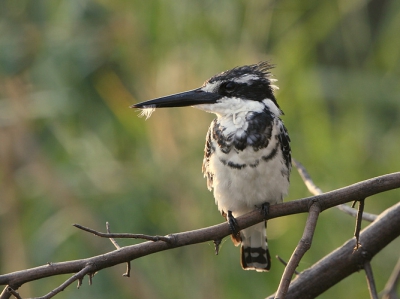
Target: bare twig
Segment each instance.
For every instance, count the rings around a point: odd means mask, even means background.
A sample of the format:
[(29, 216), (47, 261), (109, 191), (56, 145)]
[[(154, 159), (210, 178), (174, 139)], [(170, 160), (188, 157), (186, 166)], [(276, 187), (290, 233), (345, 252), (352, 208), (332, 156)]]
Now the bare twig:
[[(306, 186), (310, 193), (314, 195), (318, 195), (323, 194), (323, 191), (317, 186), (316, 186), (311, 177), (304, 166), (299, 162), (296, 160), (292, 158), (292, 162), (298, 171)], [(354, 217), (357, 217), (357, 210), (354, 209), (344, 204), (341, 204), (335, 207), (339, 208), (338, 209)], [(375, 220), (377, 216), (373, 214), (364, 212), (362, 215), (363, 220), (371, 222)]]
[(49, 299), (53, 297), (57, 294), (64, 290), (67, 287), (74, 282), (78, 280), (78, 288), (80, 287), (83, 277), (88, 274), (89, 276), (89, 285), (91, 285), (91, 276), (93, 276), (92, 265), (88, 264), (82, 269), (77, 273), (72, 276), (63, 283), (58, 287), (54, 289), (50, 292), (44, 296), (35, 298), (33, 299)]
[(166, 236), (151, 236), (143, 234), (122, 233), (105, 233), (99, 232), (90, 228), (78, 224), (72, 224), (79, 229), (92, 233), (97, 236), (107, 238), (123, 238), (140, 239), (152, 241), (154, 242), (161, 241), (169, 243), (172, 241), (170, 237)]
[(295, 271), (301, 259), (304, 255), (306, 251), (308, 251), (311, 246), (312, 241), (317, 222), (321, 209), (317, 202), (311, 205), (309, 213), (303, 234), (303, 235), (298, 245), (295, 249), (285, 269), (278, 288), (275, 298), (277, 299), (281, 299), (285, 298), (287, 292), (292, 278)]
[[(120, 249), (121, 248), (114, 238), (111, 237), (109, 238), (112, 243), (115, 247), (116, 249)], [(106, 228), (107, 234), (111, 234), (109, 226), (109, 222), (106, 222)]]
[(292, 164), (295, 166), (304, 182), (307, 188), (311, 194), (316, 195), (322, 194), (323, 192), (320, 188), (316, 186), (311, 177), (304, 166), (299, 162), (293, 158), (292, 159)]
[(400, 281), (400, 258), (399, 258), (387, 282), (383, 291), (382, 290), (381, 298), (384, 299), (397, 299), (399, 298), (396, 293), (396, 288), (398, 284)]
[(368, 287), (371, 299), (378, 299), (378, 296), (375, 283), (375, 280), (374, 280), (372, 268), (370, 263), (368, 259), (364, 264), (364, 270), (366, 274), (367, 282)]
[[(130, 277), (131, 265), (131, 261), (127, 261), (127, 267), (126, 271), (122, 276), (126, 277)], [(109, 238), (110, 240), (116, 248), (116, 249), (120, 249), (121, 248), (114, 238)], [(108, 234), (110, 234), (110, 231), (109, 222), (106, 222), (106, 229)]]
[[(336, 207), (343, 212), (348, 214), (356, 218), (357, 216), (357, 210), (354, 209), (350, 207), (345, 204), (341, 204), (337, 206)], [(377, 215), (365, 212), (364, 212), (362, 216), (362, 219), (369, 222), (373, 222), (377, 217)]]
[[(276, 258), (286, 267), (287, 266), (287, 262), (284, 260), (278, 255), (276, 255)], [(297, 275), (299, 274), (299, 273), (296, 269), (294, 273)]]
[(359, 205), (357, 213), (355, 230), (354, 235), (356, 239), (356, 245), (354, 249), (354, 250), (358, 250), (361, 246), (360, 242), (359, 241), (359, 234), (361, 229), (361, 225), (363, 213), (364, 209), (365, 199), (362, 199), (358, 201), (359, 203)]

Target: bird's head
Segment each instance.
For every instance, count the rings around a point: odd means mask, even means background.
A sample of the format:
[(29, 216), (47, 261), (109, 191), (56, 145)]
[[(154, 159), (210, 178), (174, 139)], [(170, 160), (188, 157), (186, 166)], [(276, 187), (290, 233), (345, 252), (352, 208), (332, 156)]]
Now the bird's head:
[(131, 108), (138, 108), (143, 110), (143, 114), (149, 117), (155, 108), (176, 107), (192, 106), (196, 108), (222, 116), (241, 112), (262, 110), (266, 106), (274, 115), (279, 116), (282, 112), (277, 103), (274, 94), (274, 89), (278, 89), (273, 83), (277, 80), (271, 78), (270, 70), (274, 67), (267, 62), (261, 62), (257, 64), (237, 67), (214, 76), (205, 82), (200, 88), (147, 101), (132, 105)]

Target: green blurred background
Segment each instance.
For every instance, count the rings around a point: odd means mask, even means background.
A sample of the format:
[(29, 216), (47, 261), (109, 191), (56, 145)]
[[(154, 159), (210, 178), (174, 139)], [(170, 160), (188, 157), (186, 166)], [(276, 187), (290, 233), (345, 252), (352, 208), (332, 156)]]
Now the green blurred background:
[[(279, 1), (235, 0), (230, 1), (46, 0), (0, 0), (0, 274), (54, 262), (84, 258), (113, 250), (110, 242), (75, 229), (71, 224), (78, 223), (105, 232), (105, 222), (109, 220), (112, 232), (164, 234), (195, 229), (223, 222), (201, 173), (205, 134), (214, 116), (192, 108), (158, 110), (148, 121), (137, 117), (138, 112), (127, 107), (133, 103), (197, 87), (214, 74), (236, 66), (270, 60), (277, 66), (273, 71), (280, 87), (276, 97), (285, 113), (283, 118), (291, 136), (293, 156), (305, 165), (318, 185), (327, 191), (400, 169), (399, 145), (400, 141), (400, 0)], [(80, 290), (70, 287), (55, 298), (263, 298), (276, 290), (284, 267), (275, 259), (270, 273), (242, 272), (239, 262), (239, 250), (226, 238), (219, 256), (215, 256), (212, 242), (159, 253), (132, 262), (132, 278), (122, 278), (125, 265), (103, 270), (94, 277), (94, 284), (89, 287), (86, 278)], [(333, 208), (321, 215), (312, 247), (298, 267), (302, 271), (353, 236), (354, 219)], [(301, 235), (307, 214), (270, 220), (268, 228), (271, 252), (288, 260)], [(320, 298), (364, 298), (368, 296), (364, 274), (360, 271), (323, 294)], [(399, 255), (400, 241), (396, 240), (372, 261), (378, 288), (382, 289)], [(70, 276), (60, 276), (29, 283), (19, 289), (23, 297), (44, 295)], [(400, 191), (391, 191), (366, 200), (366, 211), (379, 213), (399, 200)], [(291, 177), (290, 200), (309, 195), (295, 169)], [(134, 244), (138, 241), (124, 240), (119, 245)]]

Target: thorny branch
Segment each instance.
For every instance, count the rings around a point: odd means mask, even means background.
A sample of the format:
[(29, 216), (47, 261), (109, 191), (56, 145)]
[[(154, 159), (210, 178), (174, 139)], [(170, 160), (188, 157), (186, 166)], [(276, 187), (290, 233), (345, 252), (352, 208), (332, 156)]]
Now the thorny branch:
[[(382, 212), (374, 222), (361, 231), (360, 236), (360, 240), (363, 245), (360, 250), (353, 251), (355, 244), (354, 238), (347, 241), (343, 245), (326, 256), (315, 264), (300, 273), (290, 284), (286, 299), (309, 298), (314, 298), (321, 294), (330, 288), (353, 273), (357, 272), (364, 267), (366, 261), (370, 261), (375, 255), (392, 241), (400, 235), (400, 202), (395, 205)], [(275, 298), (272, 294), (268, 299)], [(376, 238), (380, 239), (377, 243)]]
[(81, 285), (83, 279), (85, 275), (88, 275), (89, 279), (89, 285), (93, 284), (92, 283), (92, 278), (94, 275), (93, 269), (92, 271), (93, 266), (89, 264), (90, 265), (87, 265), (81, 270), (77, 273), (72, 276), (59, 286), (44, 296), (32, 299), (48, 299), (53, 297), (57, 294), (62, 291), (71, 284), (76, 281), (78, 281), (78, 289)]
[[(99, 232), (90, 228), (77, 224), (72, 225), (79, 229), (89, 232), (97, 236), (111, 239), (114, 238), (121, 238), (140, 239), (147, 240), (155, 242), (158, 241), (163, 241), (168, 243), (172, 241), (170, 237), (166, 236), (151, 236), (143, 234), (122, 233), (105, 233)], [(112, 243), (115, 245), (114, 243), (115, 241)]]
[[(173, 234), (161, 238), (157, 236), (146, 242), (121, 248), (101, 255), (79, 260), (56, 263), (52, 263), (42, 266), (6, 274), (0, 276), (0, 285), (5, 285), (16, 291), (22, 285), (28, 282), (46, 277), (63, 274), (76, 273), (56, 289), (49, 293), (43, 298), (51, 298), (56, 291), (60, 291), (74, 281), (80, 282), (85, 275), (89, 275), (89, 279), (99, 270), (136, 259), (157, 252), (187, 245), (221, 239), (231, 234), (228, 223), (224, 223), (192, 231)], [(340, 258), (328, 256), (312, 267), (312, 272), (302, 272), (290, 285), (286, 298), (299, 298), (303, 296), (294, 295), (298, 287), (298, 282), (302, 282), (301, 289), (305, 289), (309, 292), (304, 286), (313, 287), (321, 293), (345, 277), (358, 270), (361, 261), (367, 259), (360, 254), (366, 252), (369, 260), (378, 252), (400, 234), (400, 204), (397, 204), (380, 215), (374, 222), (361, 232), (360, 237), (363, 245), (362, 249), (352, 254), (352, 250), (354, 246), (354, 239), (350, 240), (337, 251), (341, 253)], [(314, 204), (318, 204), (321, 212), (337, 205), (365, 198), (375, 194), (400, 187), (400, 171), (364, 181), (337, 190), (314, 196), (271, 206), (268, 219), (299, 213), (309, 212), (310, 207)], [(264, 221), (264, 216), (256, 210), (237, 218), (237, 222), (241, 230), (260, 222)], [(129, 237), (140, 238), (146, 235), (132, 234), (125, 234), (97, 233), (96, 231), (79, 226), (83, 230), (108, 238)], [(0, 296), (0, 299), (9, 298), (12, 294), (4, 290)], [(317, 281), (309, 280), (309, 273), (316, 275)], [(339, 266), (343, 267), (343, 274), (338, 271)], [(321, 279), (326, 272), (331, 276)], [(333, 275), (329, 269), (337, 268)], [(348, 243), (352, 247), (349, 254)], [(319, 267), (325, 267), (330, 266), (321, 271)], [(305, 278), (308, 283), (303, 283)], [(333, 258), (335, 263), (331, 264)]]
[[(365, 219), (372, 222), (378, 216), (366, 213), (364, 214), (365, 198), (358, 200), (359, 205), (356, 213), (354, 207), (356, 205), (357, 201), (354, 201), (351, 208), (346, 205), (342, 204), (337, 207), (341, 207), (341, 210), (356, 217), (356, 224), (355, 229), (354, 236), (356, 240), (356, 244), (353, 251), (360, 249), (361, 245), (360, 240), (361, 223), (365, 215)], [(305, 184), (309, 190), (313, 194), (323, 194), (322, 190), (315, 185), (311, 177), (308, 173), (304, 166), (300, 163), (293, 159), (293, 163), (296, 167)], [(368, 287), (370, 294), (371, 299), (378, 299), (378, 297), (374, 279), (373, 276), (372, 268), (369, 261), (364, 262), (364, 268), (366, 275)], [(285, 297), (286, 292), (289, 286), (291, 277), (285, 277), (286, 269), (278, 289), (276, 298)], [(286, 287), (282, 292), (281, 288), (284, 276), (286, 280)]]

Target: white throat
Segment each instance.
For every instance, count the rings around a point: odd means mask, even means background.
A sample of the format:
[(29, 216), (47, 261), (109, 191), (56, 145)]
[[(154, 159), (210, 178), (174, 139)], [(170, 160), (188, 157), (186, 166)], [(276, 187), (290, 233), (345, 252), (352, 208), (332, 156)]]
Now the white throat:
[(216, 114), (218, 118), (221, 122), (228, 122), (235, 127), (245, 129), (247, 129), (243, 127), (246, 125), (246, 117), (247, 113), (252, 112), (262, 112), (266, 108), (273, 114), (278, 117), (282, 114), (281, 110), (276, 106), (272, 100), (266, 99), (261, 102), (257, 101), (245, 100), (238, 98), (229, 98), (225, 97), (212, 104), (204, 104), (193, 106), (193, 107), (207, 112)]

